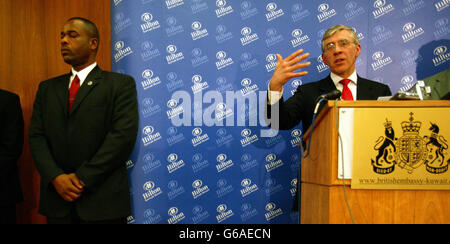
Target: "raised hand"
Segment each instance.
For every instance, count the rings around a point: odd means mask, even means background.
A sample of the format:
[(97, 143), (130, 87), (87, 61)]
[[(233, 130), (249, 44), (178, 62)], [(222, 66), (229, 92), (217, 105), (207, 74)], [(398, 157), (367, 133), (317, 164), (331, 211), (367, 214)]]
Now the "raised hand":
[(280, 54), (276, 54), (278, 61), (274, 73), (270, 81), (269, 89), (272, 91), (282, 91), (282, 88), (290, 79), (307, 75), (308, 71), (294, 72), (300, 69), (310, 66), (312, 64), (309, 62), (302, 62), (311, 55), (308, 53), (303, 54), (304, 50), (300, 49), (289, 56), (284, 60)]

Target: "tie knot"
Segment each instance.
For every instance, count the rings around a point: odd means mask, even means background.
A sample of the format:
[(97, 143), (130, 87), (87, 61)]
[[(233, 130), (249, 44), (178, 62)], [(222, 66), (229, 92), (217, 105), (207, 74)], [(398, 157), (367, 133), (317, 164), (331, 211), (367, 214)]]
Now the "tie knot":
[(72, 83), (80, 83), (80, 80), (78, 76), (76, 75), (73, 80)]
[(345, 80), (341, 80), (340, 82), (343, 86), (344, 84), (344, 88), (345, 86), (346, 88), (351, 81), (350, 79), (343, 79)]

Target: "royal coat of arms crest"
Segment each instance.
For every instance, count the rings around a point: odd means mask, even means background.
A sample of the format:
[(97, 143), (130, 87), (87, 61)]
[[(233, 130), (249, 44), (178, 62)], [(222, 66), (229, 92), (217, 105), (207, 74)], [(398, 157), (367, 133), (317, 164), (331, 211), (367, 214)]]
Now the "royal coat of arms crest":
[(401, 124), (403, 134), (400, 138), (396, 138), (392, 122), (387, 119), (384, 124), (385, 130), (385, 136), (381, 136), (376, 142), (374, 150), (378, 152), (377, 156), (371, 162), (375, 173), (383, 175), (392, 174), (397, 166), (411, 174), (421, 166), (426, 165), (427, 172), (434, 174), (441, 174), (447, 172), (450, 161), (445, 162), (445, 157), (448, 146), (446, 139), (439, 135), (439, 126), (431, 122), (430, 132), (432, 132), (430, 136), (420, 136), (420, 130), (422, 126), (422, 122), (414, 120), (414, 113), (410, 113), (409, 121), (403, 121)]

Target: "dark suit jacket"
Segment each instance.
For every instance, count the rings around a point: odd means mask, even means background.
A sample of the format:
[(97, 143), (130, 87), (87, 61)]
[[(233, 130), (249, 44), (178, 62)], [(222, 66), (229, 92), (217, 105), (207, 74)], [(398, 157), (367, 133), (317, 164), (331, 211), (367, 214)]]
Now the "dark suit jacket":
[[(329, 76), (319, 81), (306, 84), (299, 87), (294, 95), (285, 102), (282, 98), (278, 103), (280, 112), (279, 121), (279, 128), (274, 128), (272, 123), (272, 129), (290, 130), (302, 122), (303, 131), (306, 131), (311, 125), (317, 97), (337, 89), (331, 78), (331, 76)], [(358, 76), (357, 87), (357, 100), (375, 100), (381, 96), (390, 96), (391, 94), (390, 88), (386, 85), (365, 79)], [(293, 211), (298, 211), (298, 191), (297, 191), (294, 202)], [(271, 106), (268, 105), (267, 111), (269, 119), (271, 116)], [(319, 111), (324, 107), (325, 103), (321, 104)]]
[[(303, 130), (304, 132), (310, 127), (312, 120), (317, 97), (337, 89), (331, 78), (331, 76), (329, 76), (319, 81), (306, 84), (299, 87), (294, 95), (285, 102), (282, 98), (279, 102), (280, 118), (280, 123), (279, 128), (275, 128), (273, 129), (290, 130), (302, 122)], [(357, 87), (357, 100), (375, 100), (381, 96), (390, 96), (391, 92), (388, 86), (380, 83), (362, 78), (358, 76)], [(268, 104), (268, 117), (271, 118), (271, 106)], [(320, 109), (323, 109), (324, 104), (321, 105)]]
[(17, 161), (22, 153), (24, 137), (24, 124), (21, 106), (19, 97), (15, 94), (0, 90), (0, 207), (13, 206), (17, 203), (23, 200), (22, 192), (20, 186), (17, 165)]
[[(83, 220), (92, 221), (122, 218), (130, 215), (130, 195), (126, 162), (134, 147), (138, 128), (138, 117), (137, 94), (134, 79), (125, 75), (103, 71), (97, 66), (87, 77), (77, 94), (70, 115), (68, 111), (68, 87), (70, 74), (65, 75), (42, 82), (39, 86), (36, 97), (29, 130), (29, 139), (30, 147), (37, 169), (41, 176), (41, 183), (39, 212), (49, 217), (65, 217), (74, 206), (78, 214)], [(75, 173), (82, 182), (86, 185), (81, 197), (74, 203), (66, 202), (56, 191), (51, 182), (55, 177), (64, 173)]]

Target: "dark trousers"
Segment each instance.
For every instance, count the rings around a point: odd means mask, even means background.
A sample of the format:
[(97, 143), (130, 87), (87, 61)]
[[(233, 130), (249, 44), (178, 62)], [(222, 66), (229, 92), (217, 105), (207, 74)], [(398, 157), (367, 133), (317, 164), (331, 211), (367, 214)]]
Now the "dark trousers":
[(47, 223), (50, 224), (127, 224), (127, 220), (124, 216), (124, 218), (109, 220), (94, 221), (90, 221), (82, 220), (78, 215), (75, 209), (72, 209), (71, 213), (67, 216), (59, 218), (57, 218), (47, 217)]
[(16, 207), (15, 205), (13, 206), (0, 206), (0, 223), (1, 225), (6, 224), (16, 224)]

